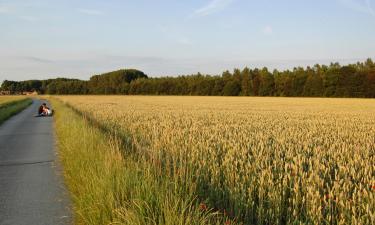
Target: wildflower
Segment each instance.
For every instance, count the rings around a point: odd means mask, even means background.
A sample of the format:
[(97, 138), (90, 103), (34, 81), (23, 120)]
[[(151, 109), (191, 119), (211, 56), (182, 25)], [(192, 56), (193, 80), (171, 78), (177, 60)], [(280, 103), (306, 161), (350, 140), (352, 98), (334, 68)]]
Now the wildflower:
[(199, 209), (202, 211), (206, 211), (208, 207), (207, 206), (205, 203), (201, 203), (199, 206)]

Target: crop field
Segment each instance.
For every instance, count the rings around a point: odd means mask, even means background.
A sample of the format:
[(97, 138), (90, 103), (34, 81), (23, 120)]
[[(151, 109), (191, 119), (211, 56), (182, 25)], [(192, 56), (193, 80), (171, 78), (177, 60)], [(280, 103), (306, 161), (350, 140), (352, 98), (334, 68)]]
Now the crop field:
[(7, 119), (16, 114), (24, 109), (32, 103), (31, 99), (27, 98), (24, 96), (0, 96), (0, 124), (4, 122)]
[(23, 99), (26, 97), (22, 96), (0, 96), (0, 105), (4, 104), (5, 103), (14, 101)]
[(375, 224), (375, 100), (357, 99), (283, 98), (209, 97), (161, 97), (131, 96), (57, 96), (59, 100), (68, 104), (107, 129), (122, 136), (131, 147), (131, 151), (123, 154), (133, 154), (140, 160), (145, 160), (155, 172), (169, 177), (182, 189), (189, 187), (194, 189), (197, 205), (203, 210), (210, 210), (222, 213), (234, 222), (246, 224)]

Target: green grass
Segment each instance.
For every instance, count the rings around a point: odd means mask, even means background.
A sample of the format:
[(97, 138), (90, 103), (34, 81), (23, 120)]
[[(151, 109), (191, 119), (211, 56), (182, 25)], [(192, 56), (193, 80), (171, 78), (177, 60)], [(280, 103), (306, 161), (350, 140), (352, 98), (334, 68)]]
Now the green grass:
[(59, 153), (64, 169), (64, 177), (72, 198), (76, 224), (127, 224), (131, 225), (144, 224), (164, 224), (168, 225), (181, 224), (225, 224), (225, 219), (221, 214), (208, 210), (202, 210), (196, 199), (193, 185), (189, 188), (181, 188), (179, 184), (169, 177), (156, 173), (154, 167), (145, 161), (137, 159), (130, 154), (126, 154), (127, 150), (116, 135), (108, 133), (96, 126), (89, 120), (58, 100), (51, 99), (52, 104), (56, 110), (55, 121)]
[(0, 105), (0, 124), (1, 124), (12, 116), (18, 113), (28, 107), (32, 102), (32, 100), (28, 98), (25, 98), (25, 99), (8, 102), (1, 104)]

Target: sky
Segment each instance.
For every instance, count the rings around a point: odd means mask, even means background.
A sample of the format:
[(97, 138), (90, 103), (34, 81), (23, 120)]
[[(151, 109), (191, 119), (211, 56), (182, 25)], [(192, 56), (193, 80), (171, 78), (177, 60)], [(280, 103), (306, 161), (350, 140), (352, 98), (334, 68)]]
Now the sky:
[(285, 69), (322, 63), (339, 62), (344, 64), (375, 57), (375, 0), (207, 0), (35, 0), (0, 0), (0, 80), (21, 80), (63, 77), (86, 79), (93, 75), (124, 68), (133, 68), (141, 70), (152, 77), (185, 75), (199, 72), (213, 75), (220, 74), (224, 71), (247, 66), (251, 68), (266, 66), (271, 69)]

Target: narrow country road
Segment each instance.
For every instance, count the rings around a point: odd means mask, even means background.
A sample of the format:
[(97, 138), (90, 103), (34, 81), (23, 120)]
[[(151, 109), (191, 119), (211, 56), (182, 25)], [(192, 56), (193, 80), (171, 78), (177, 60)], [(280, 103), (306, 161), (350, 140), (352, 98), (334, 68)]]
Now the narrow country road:
[(67, 192), (63, 184), (63, 178), (61, 174), (61, 169), (58, 163), (54, 145), (55, 145), (53, 126), (53, 118), (49, 117), (35, 117), (38, 107), (43, 103), (39, 100), (33, 100), (33, 104), (26, 109), (2, 124), (0, 127), (0, 225), (49, 225), (70, 224), (72, 221)]

